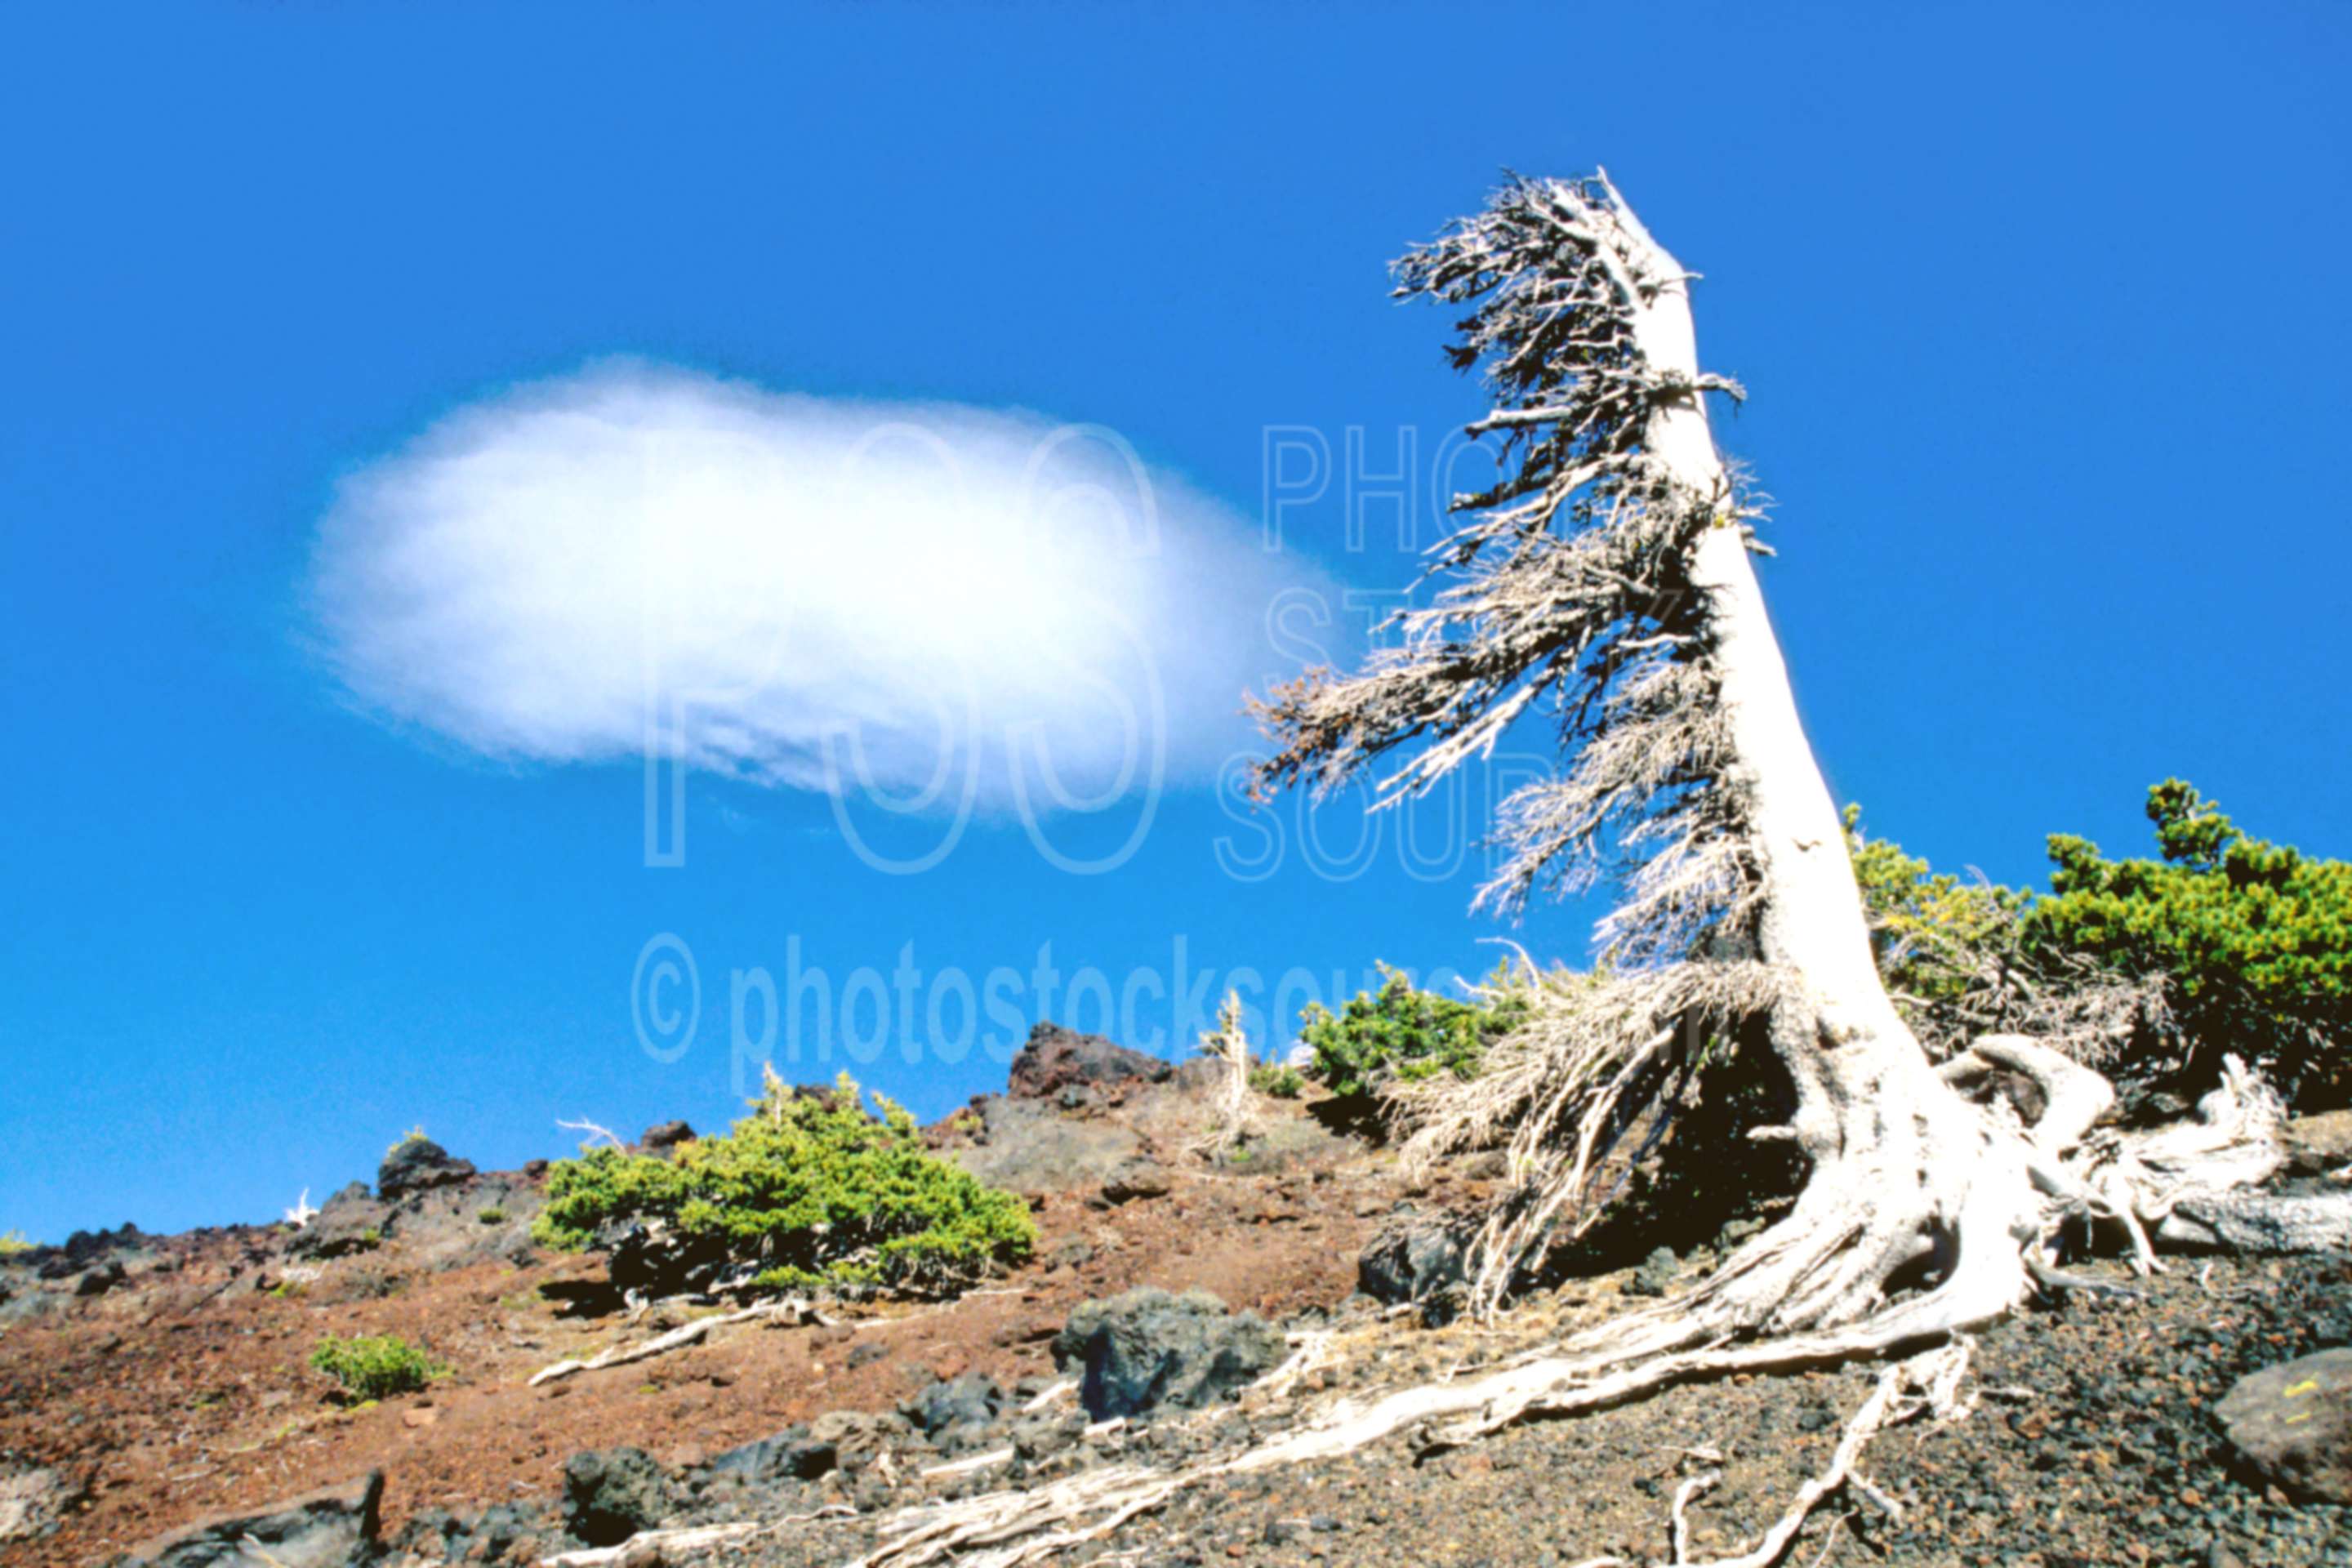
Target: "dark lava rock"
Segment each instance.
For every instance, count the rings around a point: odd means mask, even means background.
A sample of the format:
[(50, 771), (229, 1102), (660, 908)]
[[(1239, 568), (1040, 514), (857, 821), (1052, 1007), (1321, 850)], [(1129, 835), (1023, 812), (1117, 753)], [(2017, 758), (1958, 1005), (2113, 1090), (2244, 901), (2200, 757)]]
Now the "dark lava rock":
[(1623, 1288), (1625, 1295), (1642, 1297), (1661, 1297), (1666, 1294), (1681, 1272), (1681, 1261), (1671, 1249), (1663, 1247), (1654, 1250), (1635, 1270)]
[(110, 1259), (104, 1263), (87, 1271), (77, 1281), (74, 1288), (74, 1295), (88, 1298), (104, 1294), (123, 1283), (127, 1275), (123, 1265), (119, 1259)]
[(688, 1123), (682, 1120), (672, 1120), (648, 1127), (640, 1136), (639, 1147), (644, 1152), (651, 1154), (667, 1154), (682, 1145), (695, 1141), (698, 1135)]
[(379, 1197), (387, 1202), (394, 1202), (412, 1194), (462, 1181), (476, 1174), (476, 1167), (469, 1162), (452, 1157), (439, 1143), (419, 1136), (404, 1139), (389, 1152), (379, 1168), (376, 1185)]
[(2215, 1410), (2232, 1449), (2256, 1471), (2295, 1495), (2338, 1503), (2352, 1502), (2352, 1349), (2332, 1349), (2266, 1368), (2239, 1380)]
[(591, 1545), (614, 1545), (656, 1524), (672, 1510), (673, 1499), (667, 1477), (655, 1460), (642, 1449), (624, 1447), (573, 1454), (564, 1466), (565, 1519), (567, 1528), (575, 1538)]
[(1392, 1216), (1358, 1258), (1358, 1289), (1382, 1303), (1430, 1302), (1465, 1284), (1469, 1249), (1468, 1225), (1458, 1216), (1409, 1206)]
[(58, 1247), (36, 1248), (30, 1256), (38, 1279), (50, 1281), (61, 1280), (104, 1263), (112, 1254), (142, 1248), (147, 1239), (135, 1224), (127, 1222), (113, 1231), (75, 1231)]
[(896, 1414), (856, 1411), (835, 1411), (820, 1415), (810, 1425), (807, 1441), (833, 1448), (838, 1464), (846, 1470), (859, 1468), (877, 1454), (893, 1446), (909, 1441), (915, 1433), (911, 1423)]
[(1168, 1408), (1197, 1409), (1225, 1397), (1277, 1366), (1287, 1351), (1285, 1336), (1254, 1314), (1233, 1314), (1218, 1298), (1197, 1289), (1181, 1296), (1145, 1287), (1108, 1300), (1081, 1303), (1053, 1343), (1056, 1366), (1083, 1368), (1081, 1400), (1094, 1419), (1142, 1415)]
[(555, 1534), (557, 1528), (545, 1502), (515, 1502), (495, 1504), (472, 1516), (459, 1516), (443, 1509), (427, 1509), (414, 1516), (391, 1543), (390, 1556), (394, 1560), (404, 1557), (455, 1563), (463, 1562), (495, 1563), (503, 1560), (520, 1542)]
[(325, 1259), (369, 1251), (381, 1245), (390, 1218), (390, 1206), (373, 1198), (365, 1183), (352, 1182), (330, 1197), (310, 1221), (288, 1244), (289, 1254), (302, 1258)]
[(517, 1501), (493, 1505), (482, 1512), (469, 1531), (476, 1556), (486, 1562), (497, 1562), (507, 1556), (513, 1545), (536, 1532), (542, 1522), (544, 1504)]
[(464, 1521), (446, 1509), (435, 1508), (425, 1510), (413, 1516), (392, 1542), (394, 1549), (403, 1553), (424, 1557), (429, 1560), (451, 1561), (462, 1558), (469, 1537)]
[(1139, 1083), (1158, 1083), (1166, 1080), (1174, 1069), (1166, 1062), (1094, 1036), (1079, 1034), (1047, 1021), (1037, 1024), (1010, 1066), (1008, 1094), (1015, 1100), (1045, 1100), (1059, 1098), (1066, 1088), (1087, 1091), (1087, 1097)]
[(1105, 1117), (1072, 1117), (1060, 1112), (1052, 1102), (992, 1095), (975, 1102), (968, 1120), (977, 1124), (974, 1142), (950, 1149), (949, 1156), (983, 1184), (1026, 1194), (1066, 1192), (1104, 1183), (1141, 1156), (1142, 1140), (1136, 1131)]
[(374, 1471), (363, 1479), (307, 1493), (259, 1510), (242, 1510), (201, 1521), (131, 1549), (131, 1559), (163, 1568), (356, 1568), (374, 1554), (383, 1476)]
[(1082, 1438), (1087, 1424), (1086, 1416), (1074, 1412), (1060, 1415), (1042, 1414), (1023, 1418), (1012, 1426), (1013, 1445), (1017, 1458), (1032, 1463), (1069, 1448)]
[(1158, 1164), (1146, 1161), (1139, 1161), (1121, 1166), (1102, 1187), (1101, 1195), (1109, 1205), (1117, 1205), (1138, 1200), (1164, 1196), (1171, 1191), (1171, 1184), (1167, 1172)]
[(900, 1412), (926, 1436), (936, 1442), (959, 1428), (983, 1426), (994, 1420), (1005, 1405), (1004, 1393), (993, 1380), (982, 1373), (969, 1373), (951, 1380), (934, 1383), (899, 1405)]
[(710, 1460), (708, 1468), (715, 1475), (739, 1475), (757, 1483), (786, 1479), (814, 1480), (837, 1467), (839, 1456), (835, 1443), (812, 1440), (808, 1426), (796, 1425), (775, 1435), (728, 1450)]

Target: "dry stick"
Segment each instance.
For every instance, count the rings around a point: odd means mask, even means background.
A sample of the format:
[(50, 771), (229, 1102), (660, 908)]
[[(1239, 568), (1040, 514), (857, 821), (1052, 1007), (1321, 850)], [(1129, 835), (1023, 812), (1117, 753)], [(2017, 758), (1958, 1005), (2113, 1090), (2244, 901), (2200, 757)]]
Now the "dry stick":
[(697, 1320), (638, 1345), (611, 1348), (586, 1361), (568, 1360), (552, 1364), (530, 1377), (527, 1386), (534, 1387), (569, 1375), (634, 1363), (694, 1343), (720, 1327), (759, 1319), (792, 1315), (797, 1322), (831, 1326), (831, 1321), (806, 1301), (795, 1299), (754, 1306), (735, 1312)]
[(1709, 1470), (1685, 1480), (1677, 1489), (1671, 1508), (1670, 1531), (1674, 1563), (1678, 1567), (1687, 1563), (1688, 1529), (1687, 1509), (1692, 1500), (1715, 1487), (1723, 1479), (1721, 1470)]
[(558, 1553), (539, 1559), (541, 1568), (605, 1568), (635, 1558), (656, 1562), (709, 1549), (743, 1540), (755, 1533), (760, 1527), (748, 1521), (675, 1530), (641, 1532), (616, 1545)]
[(607, 1128), (588, 1120), (568, 1121), (559, 1119), (556, 1123), (560, 1129), (581, 1131), (605, 1139), (613, 1148), (625, 1151), (627, 1146), (618, 1136)]
[[(852, 1568), (914, 1568), (972, 1548), (1002, 1547), (973, 1559), (973, 1568), (1011, 1568), (1105, 1536), (1135, 1516), (1157, 1509), (1178, 1493), (1209, 1479), (1338, 1457), (1419, 1422), (1485, 1409), (1434, 1438), (1438, 1446), (1451, 1446), (1511, 1423), (1538, 1408), (1561, 1413), (1606, 1405), (1700, 1375), (1743, 1370), (1784, 1370), (1885, 1348), (1873, 1334), (1849, 1332), (1794, 1337), (1759, 1345), (1675, 1354), (1610, 1374), (1580, 1377), (1575, 1361), (1553, 1360), (1466, 1383), (1404, 1390), (1364, 1408), (1344, 1401), (1323, 1423), (1292, 1431), (1231, 1459), (1171, 1473), (1131, 1468), (1108, 1468), (1036, 1490), (1003, 1492), (908, 1510), (884, 1526), (888, 1536)], [(1886, 1421), (1890, 1406), (1912, 1385), (1925, 1390), (1904, 1414), (1924, 1409), (1948, 1419), (1967, 1412), (1956, 1391), (1971, 1350), (1965, 1339), (1915, 1357), (1889, 1370), (1850, 1428), (1829, 1473), (1800, 1492), (1800, 1507), (1749, 1556), (1692, 1568), (1769, 1568), (1822, 1499), (1843, 1487), (1861, 1445)], [(1090, 1527), (1069, 1526), (1098, 1508), (1110, 1510)]]
[[(1954, 1366), (1964, 1368), (1969, 1352), (1966, 1341), (1916, 1356), (1884, 1372), (1874, 1390), (1848, 1425), (1826, 1470), (1800, 1488), (1794, 1503), (1753, 1551), (1735, 1558), (1720, 1559), (1688, 1568), (1771, 1568), (1782, 1557), (1821, 1502), (1850, 1484), (1862, 1448), (1888, 1421), (1924, 1409), (1946, 1415)], [(1900, 1407), (1907, 1388), (1915, 1384), (1929, 1391), (1910, 1411)], [(1684, 1500), (1677, 1496), (1675, 1563), (1684, 1564), (1680, 1513)]]
[(1024, 1415), (1034, 1414), (1064, 1395), (1077, 1391), (1080, 1383), (1075, 1379), (1066, 1379), (1046, 1388), (1023, 1405), (1020, 1413)]

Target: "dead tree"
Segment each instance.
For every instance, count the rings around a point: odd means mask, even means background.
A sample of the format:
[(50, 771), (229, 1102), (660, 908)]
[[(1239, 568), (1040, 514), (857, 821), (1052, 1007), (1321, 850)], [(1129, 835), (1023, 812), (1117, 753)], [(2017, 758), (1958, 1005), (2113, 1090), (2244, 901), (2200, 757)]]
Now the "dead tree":
[[(1522, 718), (1554, 717), (1570, 767), (1506, 800), (1496, 829), (1510, 854), (1481, 900), (1511, 907), (1536, 891), (1615, 871), (1626, 896), (1602, 927), (1609, 978), (1597, 987), (1534, 994), (1541, 1004), (1475, 1081), (1434, 1089), (1418, 1150), (1509, 1138), (1521, 1190), (1486, 1230), (1478, 1300), (1491, 1309), (1527, 1257), (1581, 1212), (1598, 1154), (1626, 1121), (1627, 1100), (1696, 1042), (1760, 1036), (1794, 1085), (1795, 1116), (1766, 1134), (1793, 1140), (1811, 1169), (1795, 1205), (1694, 1293), (1612, 1328), (1589, 1349), (1617, 1363), (1745, 1336), (1806, 1334), (1824, 1354), (1874, 1351), (1947, 1334), (2007, 1312), (2026, 1296), (2074, 1222), (2112, 1225), (2147, 1264), (2150, 1236), (2179, 1203), (2262, 1179), (2278, 1163), (2276, 1098), (2241, 1072), (2214, 1090), (2196, 1127), (2128, 1139), (2098, 1127), (2114, 1097), (2105, 1079), (2037, 1040), (1993, 1036), (1938, 1065), (1906, 1026), (1879, 979), (1839, 816), (1806, 740), (1754, 565), (1758, 511), (1712, 440), (1706, 395), (1741, 389), (1698, 368), (1687, 273), (1652, 237), (1606, 180), (1514, 180), (1485, 209), (1398, 262), (1399, 290), (1461, 311), (1452, 363), (1482, 375), (1495, 406), (1469, 430), (1500, 438), (1500, 480), (1454, 503), (1465, 522), (1435, 552), (1433, 596), (1401, 616), (1401, 641), (1354, 675), (1317, 670), (1259, 705), (1278, 750), (1261, 768), (1260, 787), (1332, 787), (1391, 757), (1383, 798), (1400, 799), (1486, 752)], [(2043, 1102), (2033, 1121), (1967, 1092), (1996, 1071), (2032, 1079)]]
[[(1260, 705), (1277, 749), (1258, 775), (1262, 788), (1334, 786), (1390, 758), (1384, 799), (1406, 797), (1493, 747), (1521, 719), (1554, 718), (1570, 767), (1509, 798), (1497, 828), (1512, 853), (1481, 899), (1503, 905), (1606, 871), (1621, 875), (1626, 897), (1603, 927), (1607, 963), (1588, 984), (1524, 983), (1530, 1013), (1467, 1084), (1432, 1079), (1415, 1152), (1508, 1142), (1518, 1186), (1486, 1228), (1477, 1302), (1492, 1310), (1526, 1258), (1589, 1215), (1592, 1176), (1637, 1101), (1693, 1050), (1739, 1038), (1774, 1053), (1794, 1086), (1794, 1117), (1766, 1133), (1802, 1151), (1810, 1176), (1790, 1210), (1689, 1293), (1603, 1324), (1541, 1357), (1370, 1399), (1344, 1398), (1242, 1453), (1173, 1470), (1109, 1468), (1055, 1484), (910, 1510), (890, 1521), (862, 1568), (908, 1568), (957, 1555), (1004, 1568), (1097, 1541), (1192, 1485), (1332, 1458), (1408, 1429), (1444, 1447), (1531, 1414), (1602, 1409), (1689, 1379), (1790, 1369), (1905, 1349), (1850, 1424), (1832, 1461), (1739, 1568), (1778, 1562), (1822, 1499), (1856, 1485), (1855, 1455), (1888, 1420), (1964, 1415), (1965, 1330), (2008, 1313), (2055, 1272), (2062, 1241), (2104, 1226), (2154, 1268), (2156, 1241), (2293, 1248), (2352, 1241), (2352, 1203), (2340, 1196), (2275, 1198), (2254, 1188), (2281, 1164), (2278, 1098), (2234, 1062), (2189, 1124), (2128, 1134), (2102, 1123), (2115, 1096), (2107, 1079), (2039, 1038), (1990, 1033), (1937, 1060), (1906, 1026), (1878, 976), (1840, 821), (1805, 738), (1755, 571), (1757, 510), (1715, 447), (1704, 396), (1739, 389), (1698, 369), (1686, 274), (1601, 178), (1510, 183), (1487, 207), (1398, 263), (1399, 291), (1460, 310), (1454, 365), (1482, 373), (1495, 405), (1471, 430), (1500, 438), (1501, 479), (1455, 503), (1465, 522), (1436, 552), (1434, 596), (1402, 616), (1401, 641), (1354, 675), (1318, 670)], [(2021, 1077), (2040, 1092), (2004, 1098), (1987, 1087)]]
[(1201, 1053), (1217, 1063), (1219, 1069), (1211, 1121), (1194, 1145), (1194, 1152), (1217, 1163), (1236, 1152), (1263, 1130), (1264, 1117), (1251, 1078), (1253, 1057), (1243, 1022), (1242, 1005), (1237, 994), (1230, 992), (1220, 1007), (1217, 1029), (1200, 1036)]

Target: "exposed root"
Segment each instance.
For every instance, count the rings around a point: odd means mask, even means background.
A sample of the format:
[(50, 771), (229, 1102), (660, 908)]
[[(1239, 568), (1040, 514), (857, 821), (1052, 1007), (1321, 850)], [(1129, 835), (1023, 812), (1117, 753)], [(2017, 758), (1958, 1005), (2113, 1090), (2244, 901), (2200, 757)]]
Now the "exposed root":
[[(1709, 1568), (1763, 1568), (1779, 1561), (1822, 1500), (1844, 1489), (1887, 1507), (1893, 1500), (1853, 1475), (1854, 1457), (1883, 1425), (1925, 1413), (1948, 1420), (1967, 1410), (1958, 1389), (1969, 1358), (1965, 1331), (2009, 1314), (2047, 1279), (2058, 1232), (2073, 1220), (2116, 1220), (2145, 1244), (2144, 1223), (2276, 1168), (2276, 1100), (2236, 1065), (2195, 1126), (2127, 1137), (2094, 1130), (2112, 1101), (2099, 1076), (2029, 1040), (1980, 1041), (1973, 1063), (1927, 1080), (1906, 1120), (1850, 1142), (1851, 1156), (1820, 1168), (1790, 1215), (1743, 1247), (1700, 1289), (1486, 1373), (1332, 1406), (1318, 1419), (1231, 1458), (1172, 1472), (1109, 1468), (1032, 1492), (1007, 1492), (910, 1511), (858, 1568), (909, 1568), (970, 1551), (988, 1568), (1008, 1568), (1102, 1536), (1208, 1479), (1337, 1458), (1406, 1430), (1424, 1455), (1465, 1444), (1533, 1415), (1568, 1416), (1645, 1398), (1674, 1385), (1742, 1373), (1781, 1372), (1905, 1352), (1853, 1420), (1832, 1463), (1754, 1551)], [(2005, 1104), (1979, 1108), (1948, 1092), (1945, 1084), (1992, 1065), (2026, 1075), (2042, 1088), (2043, 1108), (2029, 1127)], [(1929, 1270), (1927, 1289), (1890, 1298), (1891, 1281), (1915, 1265)], [(1701, 1494), (1686, 1487), (1678, 1513)]]
[(1788, 1552), (1816, 1509), (1825, 1500), (1848, 1487), (1876, 1495), (1899, 1516), (1901, 1510), (1853, 1471), (1863, 1448), (1884, 1426), (1927, 1414), (1939, 1420), (1957, 1419), (1967, 1412), (1953, 1397), (1970, 1354), (1969, 1343), (1960, 1342), (1890, 1367), (1881, 1376), (1874, 1390), (1849, 1423), (1824, 1472), (1801, 1485), (1793, 1503), (1754, 1549), (1738, 1556), (1694, 1565), (1685, 1554), (1684, 1511), (1687, 1498), (1681, 1492), (1676, 1496), (1673, 1563), (1680, 1568), (1770, 1568)]
[(1676, 1490), (1670, 1514), (1670, 1536), (1674, 1564), (1685, 1564), (1688, 1561), (1688, 1507), (1693, 1500), (1714, 1488), (1721, 1480), (1723, 1471), (1710, 1470), (1685, 1479)]
[[(896, 1532), (852, 1568), (914, 1568), (972, 1548), (987, 1549), (971, 1559), (976, 1568), (1007, 1568), (1043, 1558), (1066, 1547), (1101, 1539), (1131, 1519), (1158, 1506), (1214, 1470), (1158, 1473), (1130, 1466), (1089, 1472), (1037, 1490), (996, 1493), (962, 1501), (912, 1509), (894, 1521)], [(1072, 1524), (1090, 1514), (1098, 1515), (1091, 1524)]]
[(1339, 1335), (1328, 1330), (1292, 1336), (1293, 1353), (1253, 1385), (1254, 1390), (1272, 1397), (1286, 1394), (1307, 1376), (1339, 1361)]
[(626, 1568), (635, 1563), (657, 1564), (744, 1541), (758, 1531), (759, 1526), (749, 1521), (673, 1530), (641, 1532), (616, 1545), (552, 1554), (539, 1560), (542, 1568)]
[[(1603, 1167), (1676, 1074), (1694, 1070), (1709, 1047), (1738, 1021), (1799, 1000), (1791, 977), (1784, 971), (1753, 962), (1709, 962), (1601, 979), (1580, 975), (1538, 976), (1530, 965), (1508, 991), (1528, 1009), (1524, 1021), (1489, 1051), (1475, 1079), (1433, 1078), (1399, 1097), (1400, 1109), (1418, 1128), (1403, 1152), (1409, 1167), (1421, 1170), (1450, 1152), (1492, 1145), (1508, 1133), (1508, 1161), (1517, 1189), (1489, 1218), (1477, 1246), (1480, 1268), (1471, 1287), (1471, 1308), (1479, 1316), (1492, 1315), (1523, 1267), (1547, 1247), (1579, 1237), (1606, 1213)], [(1664, 1130), (1663, 1119), (1652, 1119), (1653, 1136)]]
[[(1563, 1388), (1574, 1371), (1557, 1359), (1534, 1362), (1468, 1382), (1407, 1389), (1361, 1410), (1345, 1403), (1322, 1420), (1229, 1459), (1171, 1472), (1123, 1466), (1092, 1472), (1039, 1489), (1003, 1492), (908, 1510), (886, 1528), (886, 1540), (852, 1568), (911, 1568), (970, 1552), (974, 1568), (1012, 1568), (1108, 1535), (1126, 1522), (1211, 1479), (1344, 1456), (1402, 1429), (1451, 1415), (1466, 1417), (1430, 1438), (1425, 1453), (1454, 1446), (1535, 1413), (1561, 1414), (1603, 1407), (1678, 1383), (1734, 1371), (1781, 1370), (1845, 1358), (1844, 1342), (1750, 1346), (1687, 1355)], [(1720, 1567), (1774, 1563), (1820, 1501), (1846, 1484), (1859, 1449), (1884, 1424), (1925, 1413), (1954, 1420), (1973, 1406), (1958, 1396), (1971, 1349), (1964, 1340), (1920, 1354), (1889, 1369), (1850, 1426), (1829, 1470), (1801, 1490), (1798, 1504), (1757, 1551)]]
[(530, 1377), (527, 1386), (536, 1386), (568, 1376), (641, 1361), (694, 1343), (721, 1327), (758, 1320), (786, 1319), (795, 1324), (830, 1325), (832, 1321), (808, 1302), (794, 1299), (757, 1305), (730, 1313), (698, 1319), (640, 1344), (611, 1348), (588, 1360), (564, 1360), (545, 1368)]

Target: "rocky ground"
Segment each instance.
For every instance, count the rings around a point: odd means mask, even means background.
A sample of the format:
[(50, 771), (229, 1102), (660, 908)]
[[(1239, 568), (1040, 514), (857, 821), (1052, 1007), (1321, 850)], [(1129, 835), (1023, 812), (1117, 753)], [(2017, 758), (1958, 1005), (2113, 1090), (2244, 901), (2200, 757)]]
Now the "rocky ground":
[[(1489, 1327), (1442, 1324), (1357, 1294), (1360, 1254), (1374, 1242), (1370, 1281), (1391, 1299), (1444, 1279), (1451, 1247), (1438, 1215), (1486, 1190), (1475, 1164), (1433, 1189), (1406, 1190), (1390, 1156), (1299, 1106), (1283, 1112), (1245, 1164), (1213, 1167), (1190, 1150), (1205, 1117), (1207, 1079), (1043, 1028), (1011, 1086), (938, 1131), (940, 1144), (989, 1180), (1032, 1194), (1043, 1236), (1034, 1263), (948, 1306), (827, 1309), (828, 1321), (743, 1322), (661, 1357), (530, 1386), (549, 1363), (646, 1339), (713, 1309), (674, 1303), (635, 1316), (611, 1297), (596, 1258), (543, 1256), (528, 1243), (540, 1173), (488, 1173), (413, 1146), (297, 1231), (277, 1226), (155, 1238), (124, 1231), (0, 1263), (0, 1560), (34, 1565), (112, 1559), (328, 1568), (367, 1540), (392, 1560), (527, 1563), (667, 1527), (737, 1527), (692, 1560), (719, 1565), (848, 1563), (926, 1504), (1096, 1474), (1110, 1464), (1180, 1468), (1230, 1456), (1341, 1399), (1486, 1367), (1710, 1268), (1709, 1247), (1567, 1284)], [(2313, 1258), (2188, 1263), (2147, 1282), (2090, 1264), (2132, 1295), (2071, 1293), (1980, 1337), (1969, 1419), (1885, 1431), (1861, 1467), (1901, 1512), (1841, 1500), (1822, 1510), (1787, 1560), (1938, 1563), (2352, 1563), (2352, 1515), (2324, 1500), (2352, 1447), (2279, 1396), (2338, 1391), (2330, 1378), (2290, 1373), (2267, 1392), (2273, 1431), (2308, 1450), (2263, 1471), (2232, 1443), (2216, 1407), (2246, 1374), (2352, 1340), (2352, 1267)], [(1528, 1425), (1428, 1459), (1405, 1434), (1338, 1461), (1202, 1484), (1069, 1559), (1156, 1563), (1573, 1564), (1599, 1555), (1664, 1562), (1673, 1497), (1692, 1475), (1721, 1472), (1688, 1510), (1696, 1559), (1751, 1546), (1826, 1458), (1878, 1374), (1868, 1366), (1714, 1383), (1577, 1420)], [(306, 1363), (323, 1332), (400, 1332), (454, 1367), (430, 1392), (350, 1408)], [(1318, 1335), (1326, 1353), (1305, 1376), (1259, 1381)]]

